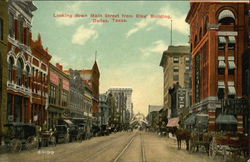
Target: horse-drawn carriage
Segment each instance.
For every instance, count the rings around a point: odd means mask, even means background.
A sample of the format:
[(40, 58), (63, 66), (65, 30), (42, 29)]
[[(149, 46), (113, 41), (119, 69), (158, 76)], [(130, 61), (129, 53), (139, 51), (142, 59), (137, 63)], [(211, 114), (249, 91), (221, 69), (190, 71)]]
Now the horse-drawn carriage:
[(190, 140), (190, 145), (189, 150), (191, 153), (194, 152), (199, 151), (199, 149), (204, 148), (207, 153), (208, 153), (209, 149), (209, 146), (212, 139), (212, 137), (209, 133), (205, 132), (203, 132), (195, 131), (191, 133)]
[(209, 147), (209, 155), (212, 159), (213, 158), (217, 155), (215, 154), (221, 154), (223, 157), (223, 161), (226, 161), (229, 155), (230, 156), (233, 158), (239, 158), (239, 156), (244, 156), (246, 159), (249, 155), (249, 148), (250, 150), (249, 141), (249, 136), (246, 136), (242, 134), (227, 134), (223, 135), (218, 135), (213, 137)]
[(40, 138), (41, 146), (49, 146), (47, 145), (51, 144), (55, 146), (56, 146), (56, 138), (53, 131), (51, 130), (49, 131), (45, 131), (41, 133)]
[(6, 135), (5, 136), (4, 141), (6, 145), (8, 151), (13, 152), (19, 152), (24, 149), (27, 149), (38, 148), (39, 143), (36, 126), (34, 124), (18, 123), (10, 123), (3, 125), (6, 127), (7, 131)]

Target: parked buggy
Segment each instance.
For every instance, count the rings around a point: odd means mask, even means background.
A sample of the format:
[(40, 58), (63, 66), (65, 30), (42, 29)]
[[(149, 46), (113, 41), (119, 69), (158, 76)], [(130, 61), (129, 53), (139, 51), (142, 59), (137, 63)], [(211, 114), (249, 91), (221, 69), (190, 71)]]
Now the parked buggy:
[(209, 148), (209, 155), (212, 159), (213, 158), (218, 154), (221, 154), (223, 157), (223, 161), (226, 161), (228, 157), (229, 156), (230, 156), (235, 159), (239, 158), (241, 155), (248, 159), (249, 153), (249, 148), (250, 150), (249, 141), (249, 136), (246, 136), (242, 134), (227, 134), (223, 135), (218, 135), (213, 137)]
[(3, 126), (7, 127), (7, 133), (4, 139), (4, 141), (7, 147), (7, 150), (11, 152), (19, 152), (24, 149), (29, 149), (38, 148), (39, 142), (37, 134), (37, 130), (35, 125), (34, 124), (18, 123), (8, 123), (10, 124), (6, 124)]
[(54, 133), (51, 129), (50, 131), (46, 131), (42, 132), (40, 136), (41, 146), (45, 147), (43, 146), (49, 146), (50, 144), (54, 146), (56, 146), (56, 138)]
[(209, 146), (212, 139), (212, 137), (209, 133), (205, 132), (206, 133), (202, 132), (200, 132), (196, 131), (198, 132), (193, 132), (191, 133), (190, 144), (189, 150), (192, 154), (192, 152), (196, 152), (200, 149), (204, 148), (207, 153), (209, 152)]
[(56, 143), (65, 142), (63, 143), (68, 143), (70, 141), (69, 128), (68, 129), (67, 125), (56, 125), (55, 129), (55, 133), (54, 134), (56, 139)]

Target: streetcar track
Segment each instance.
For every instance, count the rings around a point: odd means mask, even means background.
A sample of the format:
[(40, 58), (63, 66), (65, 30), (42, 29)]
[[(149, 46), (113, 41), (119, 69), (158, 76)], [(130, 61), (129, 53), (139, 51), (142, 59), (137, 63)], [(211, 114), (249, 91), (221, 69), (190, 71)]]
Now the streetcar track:
[[(82, 152), (84, 151), (79, 148), (84, 147), (84, 145), (80, 145), (79, 147), (75, 148), (74, 149), (74, 151), (67, 152), (66, 154), (62, 152), (60, 153), (64, 155), (53, 159), (53, 161), (59, 161), (65, 158), (65, 157), (69, 158), (68, 157), (74, 153), (74, 154), (77, 153), (85, 153), (89, 151), (86, 151)], [(113, 137), (112, 141), (113, 140), (115, 140), (122, 137), (126, 135), (126, 134), (121, 135), (123, 136), (119, 136)], [(101, 141), (100, 141), (97, 146), (103, 143), (108, 142), (105, 140)], [(111, 145), (113, 144), (109, 144), (107, 145), (105, 145), (105, 147), (102, 147), (102, 149), (105, 148), (107, 148), (107, 146), (110, 145)], [(100, 152), (104, 152), (102, 151), (101, 150), (101, 149), (98, 149), (101, 151), (97, 151)], [(76, 148), (78, 151), (75, 150)]]
[(144, 141), (144, 137), (143, 139), (141, 132), (140, 134), (141, 142), (141, 148), (142, 158), (142, 162), (146, 162), (145, 153)]

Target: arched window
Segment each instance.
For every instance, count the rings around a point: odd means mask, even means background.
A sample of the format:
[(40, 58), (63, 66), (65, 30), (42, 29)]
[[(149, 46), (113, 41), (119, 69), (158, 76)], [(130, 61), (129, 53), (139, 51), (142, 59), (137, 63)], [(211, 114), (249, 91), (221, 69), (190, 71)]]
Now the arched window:
[(3, 25), (4, 27), (3, 23), (3, 19), (1, 17), (0, 20), (0, 40), (3, 40), (3, 31), (4, 33), (3, 29)]
[(21, 58), (20, 57), (17, 61), (17, 69), (18, 67), (17, 72), (17, 83), (18, 85), (22, 85), (22, 83), (23, 77), (22, 79), (23, 71), (23, 66), (24, 68), (23, 62)]
[(9, 61), (8, 70), (8, 78), (10, 82), (13, 80), (13, 71), (14, 61), (13, 57), (9, 57), (8, 63)]
[(29, 66), (26, 66), (26, 86), (28, 89), (30, 82), (30, 77), (29, 79), (30, 70)]
[(228, 10), (225, 10), (221, 11), (218, 18), (218, 22), (222, 24), (223, 25), (227, 25), (236, 23), (235, 22), (235, 17), (232, 11)]

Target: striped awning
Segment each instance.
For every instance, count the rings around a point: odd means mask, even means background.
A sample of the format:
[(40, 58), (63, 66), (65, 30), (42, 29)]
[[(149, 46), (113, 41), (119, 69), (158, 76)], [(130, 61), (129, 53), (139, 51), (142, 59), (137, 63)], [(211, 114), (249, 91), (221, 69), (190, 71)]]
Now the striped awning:
[(228, 115), (220, 114), (216, 119), (216, 123), (219, 124), (237, 124), (237, 122), (236, 118), (232, 115)]
[(236, 91), (234, 86), (229, 86), (228, 89), (228, 95), (236, 95)]
[(177, 118), (173, 118), (169, 119), (168, 124), (167, 122), (167, 127), (175, 127), (179, 126), (178, 122), (179, 124), (179, 117), (175, 117)]
[(226, 44), (226, 40), (224, 36), (219, 36), (219, 43), (221, 43)]
[(219, 17), (219, 21), (225, 18), (229, 17), (233, 19), (235, 19), (235, 17), (232, 11), (228, 10), (222, 10), (224, 11), (220, 12)]
[(236, 37), (232, 36), (227, 37), (229, 38), (229, 43), (234, 44), (235, 44), (235, 38)]

